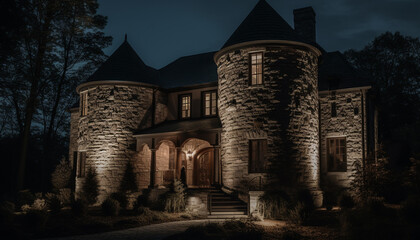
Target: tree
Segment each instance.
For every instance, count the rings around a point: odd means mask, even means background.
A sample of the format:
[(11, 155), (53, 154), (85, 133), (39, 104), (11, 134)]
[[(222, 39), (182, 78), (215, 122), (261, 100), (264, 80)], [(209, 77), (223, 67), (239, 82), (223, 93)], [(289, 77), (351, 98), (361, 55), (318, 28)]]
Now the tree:
[[(410, 154), (404, 155), (408, 152), (419, 149), (420, 145), (418, 134), (413, 133), (413, 129), (420, 129), (420, 39), (404, 36), (397, 32), (395, 33), (386, 32), (376, 38), (369, 44), (360, 51), (352, 50), (345, 51), (345, 55), (348, 60), (356, 69), (370, 74), (374, 83), (374, 89), (376, 97), (376, 104), (379, 109), (379, 126), (380, 138), (386, 146), (386, 151), (390, 153), (391, 161), (408, 162), (408, 158)], [(399, 144), (406, 149), (394, 150)], [(396, 150), (399, 153), (393, 155)], [(415, 155), (412, 151), (411, 155)]]
[(54, 188), (58, 190), (59, 189), (65, 188), (69, 186), (72, 174), (72, 169), (68, 161), (66, 161), (64, 157), (57, 166), (52, 174), (52, 184)]
[(97, 201), (99, 193), (99, 185), (97, 177), (97, 174), (94, 168), (90, 167), (87, 173), (85, 178), (85, 182), (83, 184), (82, 190), (82, 194), (81, 198), (87, 203), (90, 205), (95, 204)]
[(120, 191), (123, 193), (130, 192), (128, 191), (134, 192), (138, 191), (138, 188), (135, 175), (134, 172), (133, 167), (130, 161), (129, 161), (126, 166), (126, 169), (120, 185)]
[[(6, 58), (5, 69), (0, 69), (2, 92), (3, 113), (7, 112), (15, 115), (14, 123), (9, 125), (13, 129), (0, 133), (9, 134), (18, 133), (21, 139), (19, 164), (17, 178), (17, 189), (23, 188), (29, 141), (29, 137), (35, 133), (42, 135), (44, 157), (39, 159), (42, 165), (41, 169), (47, 169), (47, 166), (53, 166), (50, 161), (57, 158), (51, 154), (56, 147), (56, 143), (66, 131), (68, 115), (66, 109), (75, 102), (74, 88), (80, 83), (82, 79), (89, 75), (98, 64), (104, 60), (105, 56), (102, 50), (110, 44), (112, 39), (104, 35), (103, 30), (106, 24), (106, 17), (97, 14), (98, 5), (97, 0), (65, 0), (61, 1), (49, 0), (22, 0), (18, 2), (17, 8), (22, 10), (22, 14), (26, 24), (22, 28), (22, 38), (17, 43), (17, 51)], [(47, 181), (49, 175), (44, 172), (41, 177)], [(1, 127), (7, 123), (5, 120)]]

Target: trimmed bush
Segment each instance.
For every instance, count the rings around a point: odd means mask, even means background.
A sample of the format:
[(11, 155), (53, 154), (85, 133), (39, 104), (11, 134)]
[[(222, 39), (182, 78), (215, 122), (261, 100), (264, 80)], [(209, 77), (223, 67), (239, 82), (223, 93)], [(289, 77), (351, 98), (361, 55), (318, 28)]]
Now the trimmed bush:
[(51, 212), (55, 214), (61, 211), (62, 207), (62, 204), (60, 200), (57, 196), (58, 195), (53, 194), (51, 195), (47, 195), (47, 201), (48, 209), (52, 211)]
[(129, 161), (126, 166), (125, 172), (120, 185), (120, 191), (124, 193), (129, 192), (134, 192), (138, 191), (138, 188), (136, 179), (133, 167), (130, 161)]
[(95, 170), (91, 167), (88, 171), (85, 178), (85, 181), (82, 187), (82, 193), (83, 199), (88, 205), (92, 205), (96, 203), (99, 193), (99, 184), (97, 178), (97, 174)]
[(258, 212), (264, 216), (264, 218), (271, 219), (286, 219), (288, 215), (288, 208), (290, 200), (289, 196), (286, 193), (278, 191), (279, 192), (267, 192), (262, 195), (259, 200), (257, 206)]
[(340, 196), (338, 200), (339, 207), (342, 209), (352, 209), (355, 205), (355, 203), (353, 197), (347, 193), (343, 192)]
[(148, 206), (148, 193), (145, 191), (143, 191), (143, 194), (139, 195), (136, 200), (134, 204), (133, 209), (135, 210), (141, 207), (145, 207)]
[(112, 193), (110, 196), (110, 198), (115, 200), (119, 202), (120, 206), (122, 209), (126, 209), (128, 204), (128, 199), (126, 194), (121, 192), (116, 192), (118, 193)]
[(16, 206), (19, 210), (24, 205), (31, 205), (33, 204), (35, 200), (35, 196), (28, 190), (24, 190), (19, 192), (18, 191), (16, 202)]
[(73, 195), (71, 189), (69, 188), (61, 188), (63, 189), (59, 189), (58, 192), (57, 196), (63, 205), (64, 206), (70, 206), (71, 203), (73, 199)]
[(31, 208), (31, 209), (36, 210), (47, 210), (48, 206), (46, 200), (44, 199), (36, 199), (33, 204)]
[(71, 211), (73, 214), (73, 215), (81, 217), (81, 216), (85, 216), (87, 213), (88, 208), (88, 204), (83, 200), (81, 199), (77, 199), (71, 203)]
[(69, 187), (72, 174), (72, 169), (68, 161), (66, 161), (64, 157), (56, 167), (52, 174), (52, 184), (55, 189), (60, 189), (64, 188)]

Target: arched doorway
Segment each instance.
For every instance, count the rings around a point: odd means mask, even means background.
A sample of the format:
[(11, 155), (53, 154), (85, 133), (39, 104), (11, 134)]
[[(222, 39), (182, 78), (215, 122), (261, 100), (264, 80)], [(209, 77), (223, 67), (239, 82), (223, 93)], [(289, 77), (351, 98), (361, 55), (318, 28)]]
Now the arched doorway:
[(211, 148), (207, 148), (203, 149), (197, 153), (194, 162), (194, 185), (202, 188), (206, 188), (211, 187), (214, 183), (214, 149), (210, 147)]

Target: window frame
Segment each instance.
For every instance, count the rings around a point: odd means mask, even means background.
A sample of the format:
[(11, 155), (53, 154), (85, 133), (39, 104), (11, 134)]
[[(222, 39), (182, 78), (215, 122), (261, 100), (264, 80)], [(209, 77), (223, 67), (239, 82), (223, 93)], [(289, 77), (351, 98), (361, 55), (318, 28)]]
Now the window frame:
[[(217, 104), (218, 98), (218, 94), (217, 90), (211, 90), (207, 91), (202, 91), (201, 94), (201, 99), (202, 105), (201, 103), (202, 109), (201, 114), (202, 112), (202, 117), (213, 117), (218, 115), (218, 102)], [(206, 101), (205, 96), (206, 94), (210, 94), (210, 114), (208, 115), (206, 115)], [(215, 102), (216, 106), (215, 107), (216, 111), (213, 115), (212, 110), (213, 106), (212, 101), (213, 103), (212, 94), (215, 93), (216, 103)]]
[(80, 116), (82, 117), (87, 116), (88, 112), (88, 90), (80, 92)]
[[(190, 93), (186, 93), (188, 94), (180, 94), (178, 97), (178, 109), (179, 119), (191, 119), (192, 115), (192, 94)], [(183, 101), (182, 103), (183, 97), (189, 97), (190, 99), (189, 105), (190, 107), (189, 112), (189, 116), (187, 117), (182, 117), (183, 105)]]
[(79, 151), (78, 153), (77, 170), (77, 177), (80, 178), (84, 178), (86, 175), (86, 162), (87, 156), (86, 151)]
[[(250, 52), (249, 55), (249, 76), (249, 86), (259, 86), (264, 85), (264, 52), (262, 51), (257, 51), (255, 52)], [(255, 65), (259, 65), (258, 62), (255, 64), (252, 63), (252, 56), (255, 55), (259, 55), (257, 54), (261, 54), (261, 83), (258, 83), (258, 77), (256, 79), (256, 84), (253, 84), (252, 82), (254, 74), (252, 72), (252, 67)], [(254, 75), (257, 76), (258, 76), (258, 73)]]
[[(249, 148), (248, 165), (248, 172), (249, 174), (258, 173), (267, 173), (267, 162), (268, 143), (267, 139), (249, 139), (248, 148)], [(257, 147), (258, 151), (255, 155), (258, 156), (258, 159), (253, 160), (253, 150), (252, 146), (253, 146), (252, 142), (256, 142), (258, 143)]]
[[(334, 173), (342, 173), (347, 172), (347, 139), (344, 135), (339, 137), (328, 137), (326, 140), (326, 158), (327, 172)], [(330, 141), (334, 139), (334, 147), (332, 156), (332, 160), (330, 159), (331, 157), (330, 153), (332, 152), (331, 150)], [(343, 160), (341, 161), (343, 162), (341, 168), (338, 163), (340, 155)], [(342, 139), (344, 141), (344, 145), (342, 147), (341, 143)], [(333, 164), (336, 166), (334, 168), (330, 165)], [(338, 154), (337, 151), (337, 147), (338, 149)], [(337, 142), (339, 143), (337, 146)]]

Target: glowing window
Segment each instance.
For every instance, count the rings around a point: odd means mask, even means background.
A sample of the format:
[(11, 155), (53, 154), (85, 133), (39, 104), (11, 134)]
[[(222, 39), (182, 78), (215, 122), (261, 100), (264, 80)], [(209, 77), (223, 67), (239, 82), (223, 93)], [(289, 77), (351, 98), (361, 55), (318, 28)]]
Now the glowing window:
[(335, 102), (331, 103), (331, 117), (337, 117), (337, 107)]
[(190, 118), (191, 116), (191, 95), (182, 95), (180, 98), (180, 116), (182, 119), (186, 118)]
[(328, 171), (331, 172), (346, 172), (347, 170), (346, 147), (346, 138), (340, 137), (342, 138), (328, 138), (327, 141), (327, 163)]
[(202, 97), (203, 99), (203, 110), (204, 116), (213, 116), (217, 115), (217, 95), (216, 91), (213, 91), (209, 92), (204, 92)]
[(259, 85), (263, 84), (263, 53), (261, 52), (257, 52), (259, 53), (251, 53), (250, 56), (250, 85)]
[(265, 139), (259, 139), (257, 140), (250, 140), (249, 143), (249, 173), (261, 173), (266, 172), (267, 166), (266, 156), (267, 148), (267, 140)]
[(81, 112), (81, 116), (86, 116), (88, 112), (88, 93), (87, 91), (80, 93), (80, 102)]

